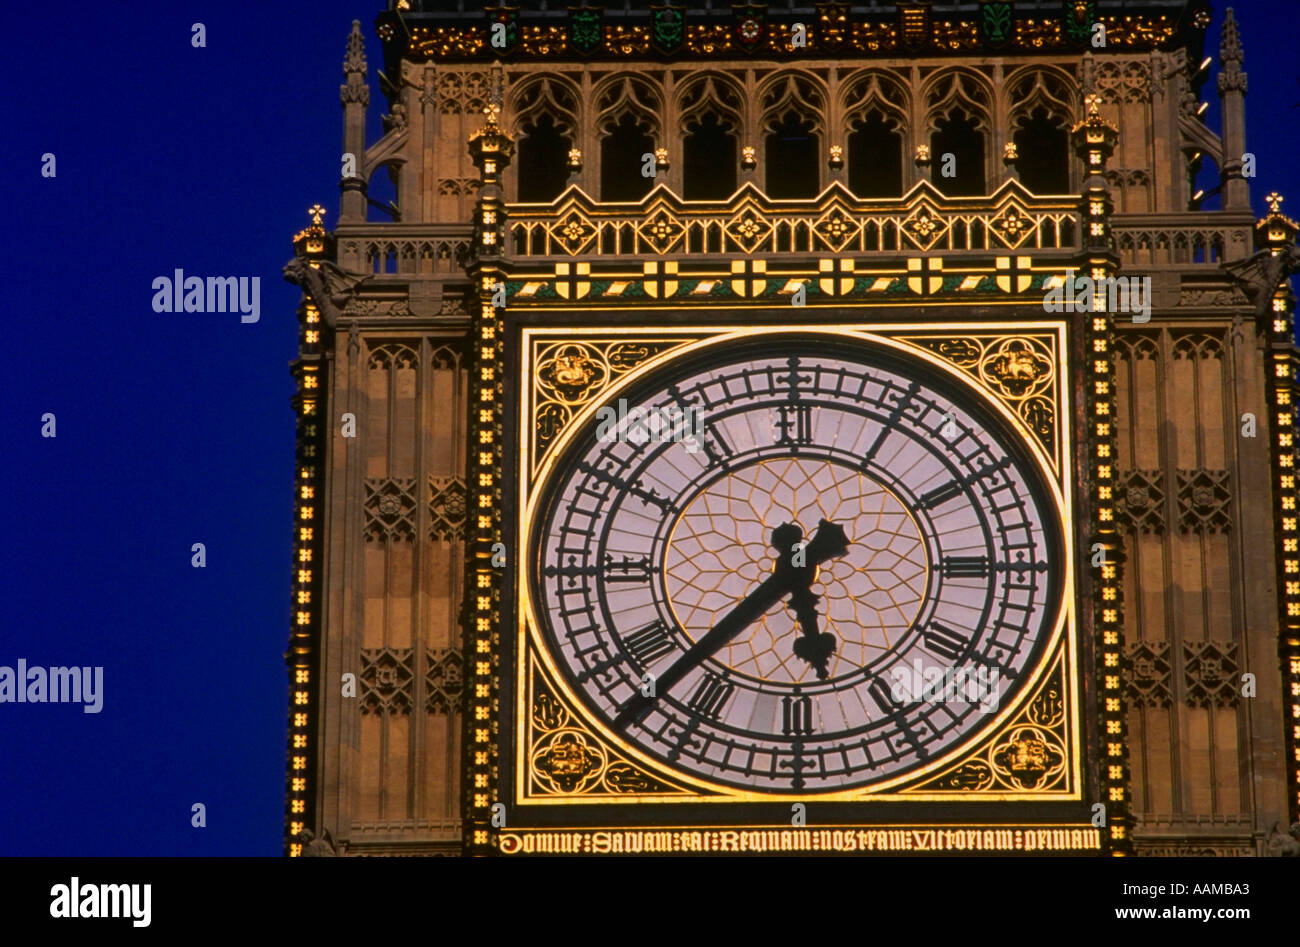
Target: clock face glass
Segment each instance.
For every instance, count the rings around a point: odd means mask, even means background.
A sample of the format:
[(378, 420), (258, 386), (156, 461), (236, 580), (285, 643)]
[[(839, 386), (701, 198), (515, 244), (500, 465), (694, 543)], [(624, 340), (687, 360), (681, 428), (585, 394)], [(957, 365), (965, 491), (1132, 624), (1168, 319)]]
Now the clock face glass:
[[(1039, 467), (995, 411), (926, 363), (856, 339), (804, 335), (710, 347), (621, 393), (568, 446), (547, 478), (532, 540), (534, 611), (554, 663), (597, 721), (667, 767), (714, 784), (773, 794), (835, 793), (899, 777), (944, 755), (987, 725), (1021, 688), (1058, 622), (1064, 554), (1056, 506)], [(848, 541), (842, 549), (830, 540), (838, 528)]]

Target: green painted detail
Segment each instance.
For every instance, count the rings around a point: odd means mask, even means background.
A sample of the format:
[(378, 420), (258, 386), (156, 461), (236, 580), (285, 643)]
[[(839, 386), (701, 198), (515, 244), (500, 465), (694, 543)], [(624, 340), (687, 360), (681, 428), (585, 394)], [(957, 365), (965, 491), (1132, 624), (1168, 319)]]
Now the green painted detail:
[(1095, 0), (1064, 0), (1062, 20), (1063, 31), (1068, 39), (1076, 43), (1084, 43), (1088, 41), (1091, 35), (1093, 25), (1097, 18), (1096, 4)]
[(985, 4), (981, 11), (981, 26), (985, 41), (991, 45), (1001, 45), (1010, 37), (1012, 30), (1012, 4), (1003, 0), (994, 0)]
[(569, 34), (570, 45), (583, 54), (589, 54), (599, 46), (602, 38), (601, 15), (599, 11), (590, 9), (577, 9), (572, 11)]
[(653, 14), (652, 23), (652, 44), (661, 51), (667, 53), (675, 52), (684, 39), (684, 12), (678, 9), (668, 8), (658, 10)]

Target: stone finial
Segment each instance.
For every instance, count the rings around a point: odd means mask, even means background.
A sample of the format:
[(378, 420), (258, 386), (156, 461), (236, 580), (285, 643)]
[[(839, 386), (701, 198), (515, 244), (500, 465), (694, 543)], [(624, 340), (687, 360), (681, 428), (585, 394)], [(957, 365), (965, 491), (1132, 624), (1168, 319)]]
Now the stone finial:
[(1230, 62), (1243, 63), (1243, 56), (1238, 27), (1233, 8), (1227, 8), (1221, 36), (1219, 56), (1221, 64), (1225, 65)]
[(359, 20), (353, 20), (347, 43), (347, 49), (343, 66), (343, 71), (346, 77), (357, 73), (364, 78), (367, 68), (364, 38)]
[(490, 103), (481, 110), (485, 120), (483, 127), (470, 135), (468, 141), (469, 148), (473, 162), (482, 172), (481, 179), (484, 187), (499, 185), (499, 176), (504, 166), (509, 163), (514, 150), (514, 143), (502, 130), (499, 123), (500, 107), (494, 103)]
[(1220, 94), (1231, 91), (1247, 92), (1247, 77), (1242, 68), (1244, 57), (1237, 22), (1232, 8), (1227, 8), (1221, 34), (1219, 57), (1221, 69), (1218, 79), (1218, 87)]

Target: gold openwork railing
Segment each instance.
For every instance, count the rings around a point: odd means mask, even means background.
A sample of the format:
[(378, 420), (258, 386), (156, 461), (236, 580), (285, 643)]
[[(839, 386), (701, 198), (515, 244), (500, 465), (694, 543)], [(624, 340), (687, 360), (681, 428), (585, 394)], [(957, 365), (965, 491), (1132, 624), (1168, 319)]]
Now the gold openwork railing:
[(732, 254), (1012, 251), (1076, 248), (1081, 228), (1077, 197), (1032, 195), (1015, 181), (1007, 181), (992, 196), (947, 198), (927, 182), (920, 182), (901, 198), (882, 200), (859, 199), (835, 182), (817, 197), (805, 200), (771, 200), (749, 183), (725, 202), (684, 201), (661, 186), (636, 203), (598, 203), (574, 186), (550, 204), (508, 204), (506, 255), (520, 257), (664, 256), (669, 257)]

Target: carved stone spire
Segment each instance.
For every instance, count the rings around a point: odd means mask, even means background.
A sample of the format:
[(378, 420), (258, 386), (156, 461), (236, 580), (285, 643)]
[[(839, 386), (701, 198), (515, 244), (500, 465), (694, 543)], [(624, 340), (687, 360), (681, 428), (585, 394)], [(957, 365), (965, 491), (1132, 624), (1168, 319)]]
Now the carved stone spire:
[(367, 68), (364, 39), (359, 21), (354, 20), (351, 25), (343, 67), (346, 83), (340, 87), (340, 98), (344, 113), (344, 165), (340, 185), (342, 193), (339, 223), (357, 223), (365, 220), (367, 170), (364, 166), (365, 144), (365, 113), (369, 103), (369, 88), (366, 82)]
[(1222, 122), (1223, 160), (1220, 168), (1223, 188), (1223, 207), (1225, 211), (1244, 212), (1250, 211), (1249, 184), (1243, 176), (1246, 147), (1244, 98), (1247, 87), (1247, 75), (1242, 69), (1243, 55), (1238, 28), (1233, 9), (1227, 8), (1222, 29), (1219, 59), (1221, 68), (1218, 77), (1218, 88), (1222, 106)]
[(1227, 8), (1222, 30), (1219, 57), (1221, 69), (1218, 78), (1218, 87), (1220, 94), (1230, 91), (1238, 91), (1244, 94), (1247, 90), (1247, 76), (1242, 67), (1244, 59), (1237, 22), (1232, 8)]
[(365, 56), (364, 36), (361, 31), (359, 19), (352, 22), (347, 44), (347, 50), (343, 66), (344, 75), (349, 77), (353, 74), (359, 74), (364, 78), (367, 68), (367, 62)]
[(364, 107), (369, 105), (369, 90), (366, 84), (367, 61), (365, 55), (364, 38), (360, 28), (360, 21), (354, 19), (347, 43), (347, 50), (343, 64), (343, 71), (347, 81), (340, 89), (341, 101), (345, 106), (357, 102)]

